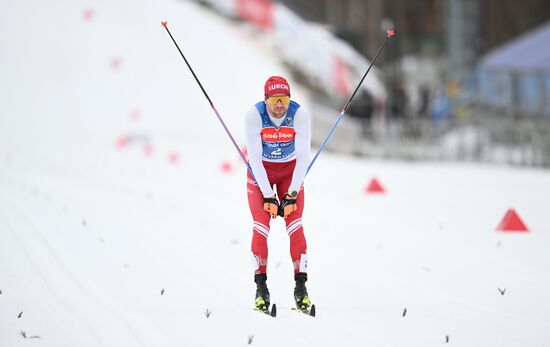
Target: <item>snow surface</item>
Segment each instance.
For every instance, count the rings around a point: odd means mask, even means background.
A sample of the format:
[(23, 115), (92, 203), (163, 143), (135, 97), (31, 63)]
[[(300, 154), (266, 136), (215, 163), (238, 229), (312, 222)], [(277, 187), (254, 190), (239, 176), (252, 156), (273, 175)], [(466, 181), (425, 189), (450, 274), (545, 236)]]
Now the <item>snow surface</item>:
[[(351, 346), (438, 346), (447, 344), (459, 346), (550, 346), (550, 176), (548, 171), (470, 165), (371, 161), (323, 152), (306, 180), (307, 202), (303, 221), (309, 245), (309, 292), (319, 311), (314, 319), (291, 311), (293, 280), (284, 225), (280, 219), (271, 223), (269, 285), (280, 314), (274, 319), (251, 311), (254, 289), (249, 249), (252, 223), (246, 202), (245, 169), (159, 21), (166, 21), (237, 140), (243, 139), (244, 112), (262, 95), (261, 87), (268, 74), (287, 74), (274, 57), (264, 54), (253, 41), (255, 35), (193, 3), (167, 0), (69, 1), (3, 0), (0, 15), (0, 324), (0, 346)], [(515, 207), (530, 229), (529, 233), (502, 233), (494, 230), (509, 207)], [(388, 191), (381, 195), (366, 195), (363, 190), (371, 178), (376, 176)], [(117, 147), (116, 142), (122, 136), (131, 136), (125, 146)], [(152, 151), (148, 157), (142, 147), (148, 143)], [(169, 161), (170, 154), (179, 154), (178, 161)]]

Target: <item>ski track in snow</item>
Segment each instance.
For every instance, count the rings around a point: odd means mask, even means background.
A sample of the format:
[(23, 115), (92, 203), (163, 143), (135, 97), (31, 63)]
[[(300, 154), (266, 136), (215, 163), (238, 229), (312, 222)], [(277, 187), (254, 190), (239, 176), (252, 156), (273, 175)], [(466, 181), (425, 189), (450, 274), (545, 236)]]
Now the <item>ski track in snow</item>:
[[(71, 260), (60, 258), (61, 251), (53, 247), (49, 244), (48, 239), (25, 212), (19, 206), (13, 205), (5, 211), (13, 212), (9, 215), (16, 217), (20, 222), (17, 232), (5, 222), (11, 235), (16, 241), (37, 274), (47, 287), (51, 295), (64, 306), (66, 310), (75, 315), (74, 309), (71, 304), (57, 294), (59, 291), (63, 292), (72, 293), (77, 292), (84, 296), (85, 300), (79, 300), (79, 303), (89, 307), (87, 310), (98, 311), (104, 311), (109, 315), (115, 317), (117, 321), (120, 321), (139, 345), (143, 345), (138, 335), (123, 317), (111, 307), (105, 306), (105, 298), (100, 300), (89, 292), (95, 286), (91, 283), (84, 284), (77, 274), (78, 270), (70, 269)], [(81, 315), (76, 317), (84, 321), (86, 325), (90, 330), (96, 342), (101, 345), (101, 340), (98, 334), (90, 323)], [(60, 285), (66, 288), (56, 288), (56, 285)], [(103, 312), (99, 312), (94, 315), (103, 315)], [(51, 279), (56, 279), (53, 284)]]

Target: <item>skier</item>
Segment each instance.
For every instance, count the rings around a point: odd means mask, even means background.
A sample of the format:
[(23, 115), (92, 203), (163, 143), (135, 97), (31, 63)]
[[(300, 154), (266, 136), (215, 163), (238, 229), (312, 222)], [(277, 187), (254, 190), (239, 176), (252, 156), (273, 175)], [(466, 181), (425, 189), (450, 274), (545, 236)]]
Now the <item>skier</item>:
[(293, 263), (295, 284), (294, 293), (297, 308), (306, 312), (311, 304), (305, 284), (307, 280), (307, 246), (302, 224), (302, 214), (304, 206), (304, 189), (302, 184), (308, 168), (311, 143), (310, 117), (307, 111), (296, 102), (290, 100), (290, 86), (285, 78), (278, 76), (270, 76), (264, 85), (264, 100), (256, 103), (246, 115), (246, 143), (248, 150), (249, 162), (255, 177), (248, 173), (247, 186), (249, 207), (254, 221), (251, 250), (253, 255), (254, 279), (257, 287), (255, 301), (255, 308), (268, 313), (270, 302), (269, 290), (266, 283), (267, 277), (268, 246), (267, 241), (270, 230), (270, 219), (279, 215), (285, 218), (286, 230), (290, 239), (290, 255)]

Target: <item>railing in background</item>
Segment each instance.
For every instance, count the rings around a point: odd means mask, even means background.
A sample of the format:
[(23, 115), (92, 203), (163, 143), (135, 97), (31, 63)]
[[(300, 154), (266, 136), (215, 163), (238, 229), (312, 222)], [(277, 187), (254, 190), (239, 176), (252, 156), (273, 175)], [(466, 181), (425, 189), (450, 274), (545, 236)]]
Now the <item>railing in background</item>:
[[(442, 123), (426, 117), (391, 119), (376, 117), (366, 120), (349, 117), (345, 117), (333, 135), (326, 149), (330, 151), (346, 153), (372, 158), (419, 161), (443, 161), (472, 162), (539, 167), (550, 167), (550, 123), (547, 119), (529, 118), (518, 120), (511, 117), (501, 117), (498, 113), (476, 108), (471, 108), (467, 117), (450, 117)], [(312, 142), (317, 147), (334, 120), (334, 110), (315, 103), (314, 110)]]
[(480, 69), (477, 74), (478, 78), (478, 103), (518, 118), (529, 117), (545, 117), (550, 118), (550, 72), (533, 70), (522, 71), (499, 69)]

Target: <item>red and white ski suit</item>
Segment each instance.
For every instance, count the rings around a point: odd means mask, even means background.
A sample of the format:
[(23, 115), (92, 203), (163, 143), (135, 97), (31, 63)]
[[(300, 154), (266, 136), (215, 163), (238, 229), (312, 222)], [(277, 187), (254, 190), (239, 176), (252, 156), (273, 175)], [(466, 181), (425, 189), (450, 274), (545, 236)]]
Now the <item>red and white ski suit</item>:
[[(280, 200), (290, 189), (299, 191), (297, 198), (297, 210), (291, 214), (285, 219), (286, 229), (290, 239), (290, 253), (295, 273), (307, 273), (307, 245), (302, 224), (302, 214), (304, 206), (305, 194), (302, 182), (307, 171), (311, 146), (311, 135), (310, 116), (303, 108), (293, 102), (294, 109), (290, 116), (288, 111), (283, 118), (278, 119), (260, 111), (261, 107), (254, 107), (246, 114), (246, 142), (248, 150), (249, 162), (256, 179), (248, 172), (247, 187), (249, 207), (254, 221), (251, 250), (253, 255), (254, 274), (267, 273), (268, 247), (267, 241), (270, 231), (270, 214), (263, 209), (263, 198), (274, 195), (274, 186)], [(274, 158), (265, 153), (271, 144), (267, 143), (274, 133), (276, 138), (283, 138), (287, 141), (293, 141), (293, 151), (287, 154), (286, 158)]]

